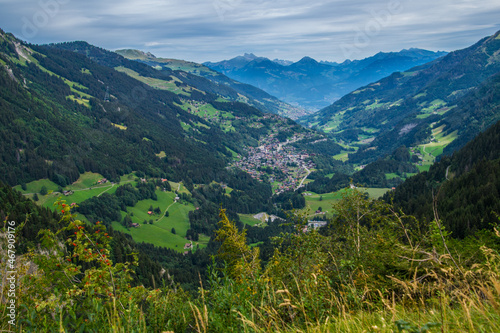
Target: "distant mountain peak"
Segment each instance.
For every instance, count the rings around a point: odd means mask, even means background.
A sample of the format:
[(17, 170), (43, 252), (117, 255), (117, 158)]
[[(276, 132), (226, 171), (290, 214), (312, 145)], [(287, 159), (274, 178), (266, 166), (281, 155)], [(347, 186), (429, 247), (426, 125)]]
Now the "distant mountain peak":
[(283, 66), (288, 66), (292, 64), (293, 64), (293, 62), (289, 60), (286, 60), (278, 59), (277, 58), (272, 60), (273, 62)]
[(140, 50), (134, 49), (119, 49), (121, 50), (116, 50), (115, 53), (119, 54), (127, 58), (136, 60), (137, 59), (156, 59), (156, 56), (149, 52), (145, 52)]
[(245, 58), (254, 60), (254, 59), (258, 58), (257, 56), (252, 53), (244, 53), (243, 57)]
[(376, 55), (360, 60), (346, 60), (341, 63), (322, 61), (318, 61), (309, 56), (305, 56), (296, 62), (290, 63), (279, 60), (272, 60), (249, 53), (244, 54), (230, 60), (226, 60), (215, 63), (208, 62), (203, 65), (220, 72), (238, 81), (253, 85), (292, 104), (299, 105), (311, 110), (317, 110), (327, 106), (344, 95), (362, 86), (378, 80), (395, 72), (399, 72), (434, 60), (444, 55), (429, 51), (415, 49), (405, 51), (384, 53), (380, 52)]
[(307, 63), (318, 64), (318, 62), (314, 59), (308, 56), (304, 56), (301, 60), (298, 61), (298, 63)]

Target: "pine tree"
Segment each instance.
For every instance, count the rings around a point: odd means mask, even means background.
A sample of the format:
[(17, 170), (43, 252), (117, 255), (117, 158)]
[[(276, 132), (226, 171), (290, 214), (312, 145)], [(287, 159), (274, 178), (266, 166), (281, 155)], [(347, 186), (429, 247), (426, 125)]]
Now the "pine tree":
[(48, 191), (45, 185), (43, 186), (42, 187), (39, 193), (42, 195), (47, 195)]
[(226, 215), (225, 210), (222, 209), (219, 215), (221, 219), (219, 223), (220, 228), (216, 233), (216, 240), (222, 243), (217, 256), (226, 263), (229, 274), (230, 277), (238, 281), (256, 278), (260, 267), (259, 249), (255, 248), (251, 249), (246, 242), (246, 231), (239, 232), (234, 222), (230, 221)]

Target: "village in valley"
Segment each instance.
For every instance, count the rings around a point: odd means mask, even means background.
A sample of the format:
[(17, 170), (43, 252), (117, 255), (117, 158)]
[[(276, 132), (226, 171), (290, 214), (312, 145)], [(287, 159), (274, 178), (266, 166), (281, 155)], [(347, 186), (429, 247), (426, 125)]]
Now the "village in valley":
[(302, 186), (305, 180), (315, 166), (309, 153), (299, 150), (290, 144), (307, 138), (310, 134), (297, 134), (283, 142), (279, 142), (274, 133), (269, 136), (260, 138), (259, 147), (248, 147), (247, 154), (234, 162), (229, 166), (238, 168), (248, 173), (254, 178), (260, 181), (267, 181), (272, 184), (274, 193), (279, 194), (285, 191), (294, 190)]
[[(258, 147), (247, 147), (245, 154), (238, 155), (228, 168), (238, 168), (248, 173), (254, 178), (263, 182), (268, 182), (272, 185), (274, 194), (278, 194), (290, 190), (295, 190), (304, 185), (305, 180), (315, 167), (311, 157), (315, 154), (310, 154), (293, 146), (293, 144), (302, 140), (314, 138), (318, 136), (312, 133), (296, 133), (291, 137), (282, 142), (278, 139), (278, 134), (287, 130), (287, 125), (281, 124), (282, 118), (273, 114), (265, 114), (260, 118), (253, 116), (236, 116), (228, 112), (218, 110), (208, 103), (202, 102), (192, 102), (183, 101), (182, 107), (187, 111), (200, 117), (206, 121), (216, 125), (225, 131), (235, 131), (233, 121), (244, 122), (248, 128), (260, 128), (265, 125), (261, 121), (271, 120), (278, 125), (272, 129), (269, 135), (260, 137)], [(318, 142), (327, 139), (321, 138)]]

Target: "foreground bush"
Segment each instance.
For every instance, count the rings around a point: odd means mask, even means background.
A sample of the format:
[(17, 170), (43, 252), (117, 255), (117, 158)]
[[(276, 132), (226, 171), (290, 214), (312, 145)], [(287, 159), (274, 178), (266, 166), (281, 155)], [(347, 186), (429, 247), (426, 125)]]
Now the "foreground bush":
[[(1, 322), (0, 329), (21, 332), (292, 332), (414, 332), (439, 331), (452, 332), (475, 331), (494, 332), (500, 319), (500, 234), (484, 231), (464, 240), (453, 240), (438, 219), (426, 225), (397, 212), (389, 205), (367, 199), (362, 193), (354, 191), (347, 194), (334, 208), (338, 214), (320, 234), (315, 230), (306, 231), (306, 221), (299, 216), (295, 217), (296, 232), (275, 238), (275, 255), (263, 266), (257, 249), (248, 246), (244, 232), (238, 230), (221, 210), (217, 236), (221, 249), (209, 272), (209, 284), (200, 286), (197, 296), (191, 296), (174, 283), (154, 289), (131, 285), (136, 256), (123, 263), (113, 263), (109, 256), (111, 238), (100, 223), (91, 226), (78, 220), (71, 213), (71, 207), (62, 202), (60, 208), (63, 215), (58, 230), (45, 230), (40, 233), (41, 245), (16, 259), (18, 281), (16, 326), (11, 326), (6, 319)], [(2, 301), (0, 312), (7, 314), (6, 294), (8, 286), (3, 265), (2, 270)], [(2, 258), (7, 258), (7, 233), (2, 233)]]

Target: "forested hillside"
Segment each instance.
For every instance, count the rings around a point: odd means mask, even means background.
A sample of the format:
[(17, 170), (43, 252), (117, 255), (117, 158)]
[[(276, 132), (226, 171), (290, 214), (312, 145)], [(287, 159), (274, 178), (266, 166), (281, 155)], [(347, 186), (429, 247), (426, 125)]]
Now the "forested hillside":
[[(155, 90), (123, 74), (97, 64), (83, 56), (51, 48), (36, 46), (29, 48), (10, 40), (12, 38), (2, 34), (2, 60), (4, 64), (1, 73), (1, 93), (3, 138), (2, 179), (12, 185), (42, 178), (48, 178), (63, 186), (76, 180), (79, 174), (85, 171), (99, 172), (111, 180), (132, 170), (141, 170), (148, 174), (161, 175), (182, 179), (190, 169), (197, 181), (210, 177), (215, 170), (223, 168), (226, 148), (222, 142), (213, 141), (210, 145), (187, 139), (180, 122), (192, 122), (195, 118), (173, 104), (178, 100), (175, 94)], [(200, 137), (212, 138), (215, 134), (201, 130)], [(163, 150), (167, 155), (164, 160), (155, 155)]]
[(395, 73), (379, 81), (360, 88), (313, 115), (299, 120), (303, 124), (323, 130), (340, 140), (359, 146), (359, 150), (348, 157), (350, 162), (364, 164), (375, 160), (402, 145), (410, 147), (430, 142), (432, 138), (432, 131), (444, 124), (443, 135), (452, 135), (456, 142), (448, 147), (447, 152), (451, 152), (460, 147), (480, 132), (498, 120), (498, 97), (496, 91), (500, 69), (498, 54), (500, 47), (499, 31), (492, 36), (488, 37), (465, 49), (452, 52), (445, 56), (430, 63), (401, 72)]
[(387, 202), (392, 202), (406, 213), (415, 216), (420, 220), (429, 222), (436, 218), (436, 213), (453, 237), (463, 238), (479, 230), (492, 228), (497, 221), (500, 208), (500, 121), (493, 126), (479, 135), (460, 150), (450, 157), (445, 157), (439, 162), (433, 165), (428, 172), (423, 172), (410, 178), (392, 192), (386, 194), (383, 199)]

